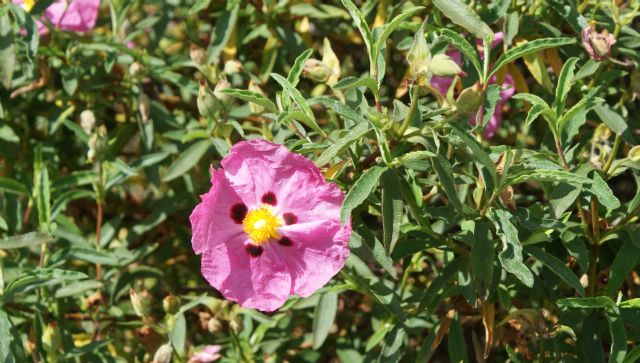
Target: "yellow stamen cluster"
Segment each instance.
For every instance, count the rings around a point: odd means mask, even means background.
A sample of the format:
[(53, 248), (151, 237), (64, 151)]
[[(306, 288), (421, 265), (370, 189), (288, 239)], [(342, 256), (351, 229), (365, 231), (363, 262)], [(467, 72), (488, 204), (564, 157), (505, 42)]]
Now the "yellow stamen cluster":
[(260, 245), (266, 242), (270, 239), (278, 239), (281, 237), (278, 229), (281, 225), (280, 219), (273, 214), (270, 208), (264, 207), (260, 207), (262, 208), (251, 210), (248, 212), (243, 220), (243, 228), (249, 237), (256, 245)]
[(24, 0), (23, 5), (23, 7), (26, 12), (30, 12), (33, 7), (35, 3), (35, 1), (33, 0)]

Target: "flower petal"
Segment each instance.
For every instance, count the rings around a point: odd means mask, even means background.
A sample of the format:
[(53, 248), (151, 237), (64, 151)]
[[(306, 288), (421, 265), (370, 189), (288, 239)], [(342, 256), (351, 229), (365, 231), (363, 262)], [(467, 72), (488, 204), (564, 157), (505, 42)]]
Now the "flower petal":
[(195, 208), (190, 216), (190, 220), (192, 227), (192, 245), (194, 252), (198, 254), (210, 249), (216, 245), (227, 241), (239, 235), (245, 235), (241, 224), (233, 219), (241, 217), (235, 215), (236, 206), (241, 206), (243, 202), (234, 190), (229, 184), (223, 171), (219, 170), (218, 171), (212, 170), (212, 186), (208, 193), (201, 196), (201, 201)]
[(291, 240), (291, 244), (270, 244), (270, 248), (276, 250), (288, 267), (291, 275), (291, 288), (290, 293), (305, 297), (309, 296), (328, 282), (344, 265), (345, 260), (349, 255), (348, 243), (351, 232), (350, 222), (342, 227), (338, 220), (317, 220), (312, 222), (302, 223), (281, 227), (280, 232)]
[(264, 251), (259, 257), (250, 257), (244, 247), (246, 236), (239, 236), (234, 239), (217, 245), (212, 249), (204, 252), (202, 256), (201, 265), (202, 274), (212, 286), (219, 290), (221, 294), (247, 308), (253, 308), (263, 311), (273, 311), (279, 308), (286, 300), (289, 294), (291, 285), (291, 277), (284, 262), (268, 244), (264, 245)]

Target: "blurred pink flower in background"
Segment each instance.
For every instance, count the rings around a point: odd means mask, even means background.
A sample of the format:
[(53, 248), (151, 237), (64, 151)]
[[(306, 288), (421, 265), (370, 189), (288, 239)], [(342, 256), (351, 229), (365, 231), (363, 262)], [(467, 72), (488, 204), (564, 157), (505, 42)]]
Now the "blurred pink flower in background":
[[(100, 0), (56, 0), (44, 11), (44, 17), (57, 29), (78, 32), (87, 32), (91, 30), (95, 27), (100, 4)], [(13, 0), (14, 3), (21, 6), (29, 13), (35, 4), (34, 0)], [(41, 22), (37, 20), (38, 29), (40, 34), (45, 34), (49, 29)]]
[(260, 139), (237, 143), (232, 148), (229, 155), (222, 160), (220, 170), (212, 169), (212, 189), (201, 197), (201, 203), (196, 206), (190, 217), (192, 228), (192, 246), (196, 254), (202, 254), (201, 271), (208, 282), (227, 298), (236, 301), (242, 306), (267, 311), (277, 310), (291, 294), (307, 297), (326, 284), (342, 267), (349, 254), (348, 243), (351, 232), (350, 222), (340, 225), (340, 210), (345, 195), (335, 184), (327, 183), (314, 163), (303, 156), (289, 152), (286, 147)]
[[(490, 138), (495, 134), (496, 130), (500, 127), (502, 119), (502, 108), (505, 102), (515, 94), (514, 81), (510, 75), (506, 74), (501, 85), (500, 98), (497, 104), (494, 112), (487, 124), (483, 134), (485, 138)], [(444, 95), (445, 95), (452, 83), (452, 78), (434, 76), (431, 80), (431, 85)], [(461, 55), (459, 51), (455, 50), (449, 50), (445, 53), (461, 65)], [(494, 48), (502, 42), (503, 36), (503, 32), (496, 32), (490, 46)], [(481, 60), (484, 56), (482, 50), (482, 41), (478, 39), (476, 43), (479, 49)], [(470, 122), (475, 125), (476, 116), (476, 112), (470, 115)], [(489, 84), (497, 83), (497, 78), (495, 75), (489, 80)]]
[(189, 363), (209, 363), (217, 360), (222, 357), (219, 353), (222, 348), (220, 345), (206, 345), (200, 352), (196, 353), (189, 359)]

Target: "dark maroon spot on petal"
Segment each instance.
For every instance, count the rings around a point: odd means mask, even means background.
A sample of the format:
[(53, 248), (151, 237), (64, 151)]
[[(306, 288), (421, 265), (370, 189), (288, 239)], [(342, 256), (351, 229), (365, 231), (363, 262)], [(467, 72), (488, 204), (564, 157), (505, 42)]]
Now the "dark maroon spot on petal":
[(288, 212), (283, 214), (283, 219), (285, 224), (287, 225), (291, 225), (297, 223), (298, 219), (293, 213), (290, 213)]
[(279, 241), (278, 239), (278, 243), (283, 246), (291, 246), (293, 242), (292, 241), (291, 239), (285, 236), (283, 236)]
[(248, 254), (253, 257), (259, 257), (263, 252), (263, 248), (260, 246), (252, 244), (247, 244), (246, 246), (245, 244), (245, 249)]
[(241, 203), (240, 203), (233, 205), (231, 209), (231, 217), (234, 222), (241, 225), (246, 215), (248, 210), (245, 204)]
[(263, 195), (261, 199), (262, 203), (267, 204), (274, 206), (277, 204), (277, 200), (275, 195), (273, 192), (269, 191)]

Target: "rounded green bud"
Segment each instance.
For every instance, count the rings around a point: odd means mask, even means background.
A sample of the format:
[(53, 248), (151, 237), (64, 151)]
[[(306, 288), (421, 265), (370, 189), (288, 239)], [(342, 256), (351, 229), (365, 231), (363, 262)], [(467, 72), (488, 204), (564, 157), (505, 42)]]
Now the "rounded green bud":
[(456, 101), (456, 112), (463, 114), (468, 114), (474, 112), (476, 112), (482, 103), (482, 87), (477, 83), (472, 86), (467, 88), (466, 88), (461, 92)]
[(437, 54), (432, 58), (431, 63), (431, 68), (432, 74), (438, 76), (449, 77), (458, 76), (463, 77), (467, 75), (460, 67), (452, 58), (445, 54)]
[(215, 333), (221, 331), (222, 327), (222, 323), (216, 318), (215, 317), (210, 319), (209, 320), (207, 323), (207, 328), (210, 333)]
[(172, 359), (173, 351), (173, 349), (170, 343), (166, 343), (159, 347), (156, 352), (154, 356), (153, 363), (170, 363)]
[(197, 101), (198, 110), (201, 115), (205, 117), (213, 117), (219, 108), (220, 104), (218, 100), (215, 96), (213, 92), (209, 87), (206, 80), (200, 80), (199, 85), (199, 90), (198, 94)]
[(174, 295), (170, 294), (164, 298), (163, 303), (163, 307), (164, 311), (168, 314), (174, 315), (179, 312), (181, 306), (181, 302), (180, 298)]
[(332, 69), (319, 60), (311, 58), (306, 60), (304, 64), (303, 73), (304, 76), (316, 82), (322, 83), (326, 82), (333, 72)]
[(216, 98), (220, 101), (221, 101), (224, 106), (228, 106), (233, 101), (232, 97), (221, 92), (222, 90), (226, 89), (231, 88), (231, 85), (226, 78), (227, 77), (221, 77), (215, 87), (213, 92), (215, 97)]
[(628, 158), (632, 161), (637, 162), (635, 161), (640, 161), (640, 145), (635, 145), (628, 153)]
[(432, 57), (425, 37), (422, 25), (416, 34), (415, 34), (413, 42), (406, 58), (409, 65), (409, 74), (410, 78), (416, 81), (420, 84), (423, 84), (431, 78), (430, 66)]

